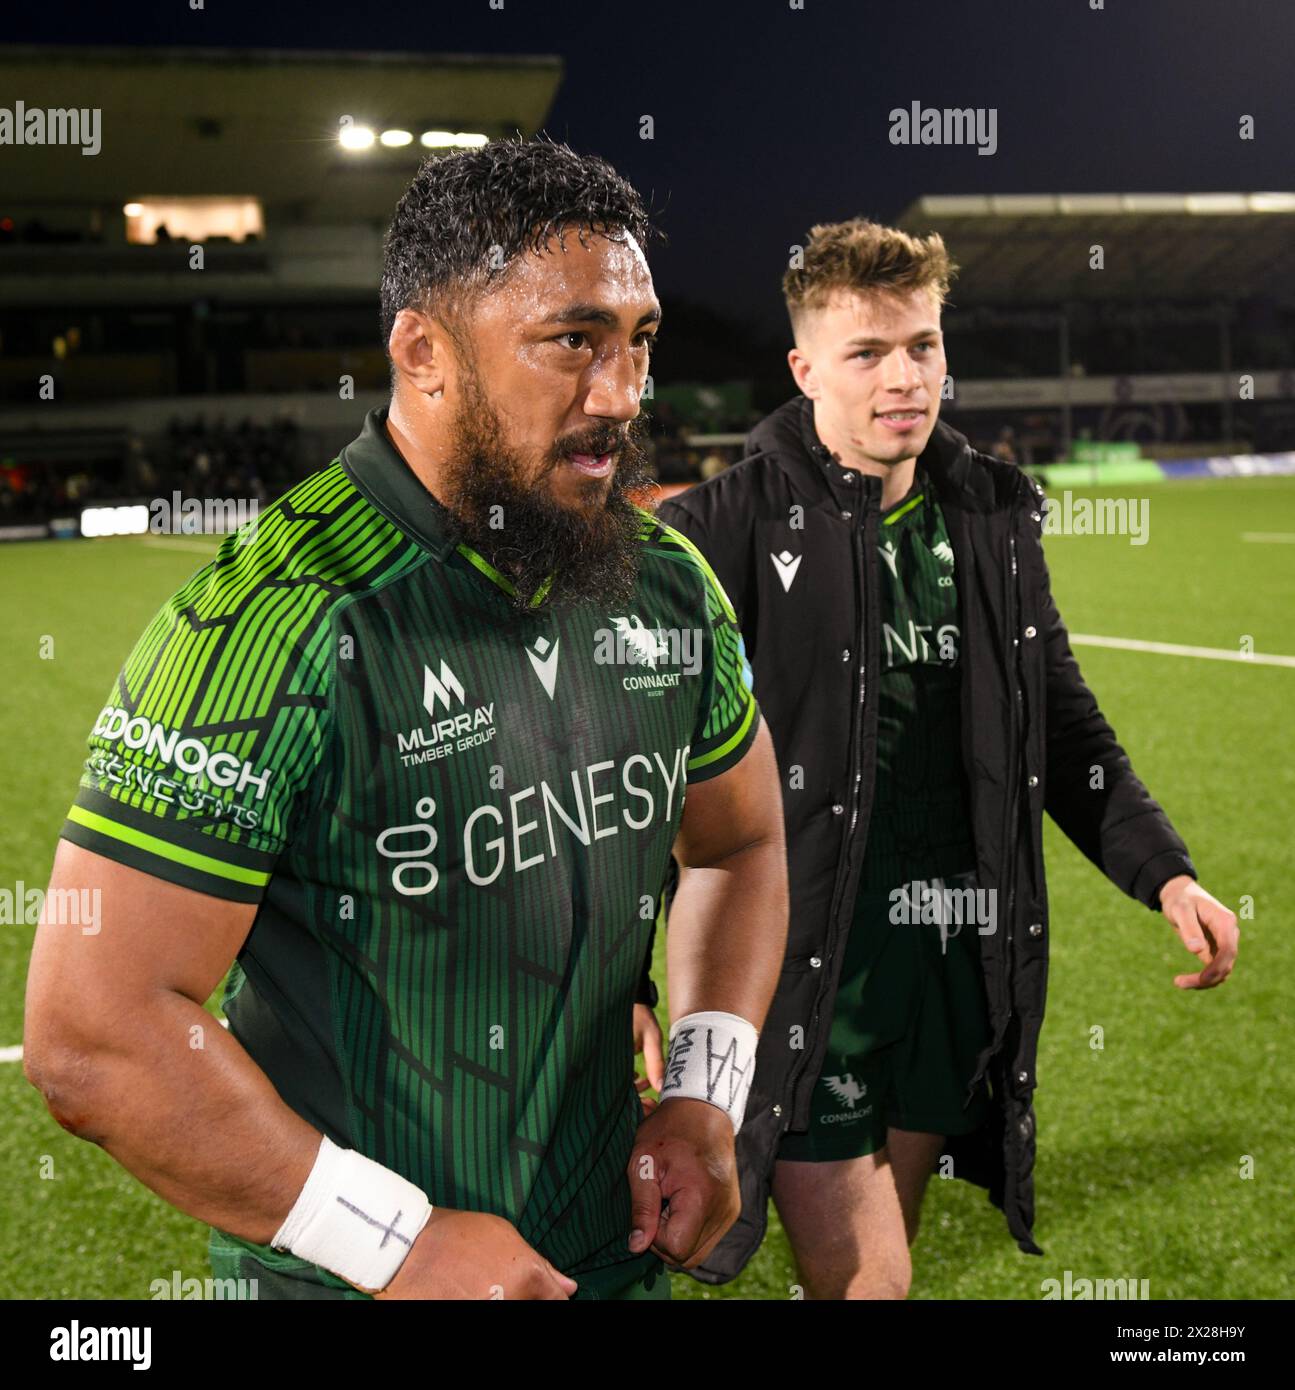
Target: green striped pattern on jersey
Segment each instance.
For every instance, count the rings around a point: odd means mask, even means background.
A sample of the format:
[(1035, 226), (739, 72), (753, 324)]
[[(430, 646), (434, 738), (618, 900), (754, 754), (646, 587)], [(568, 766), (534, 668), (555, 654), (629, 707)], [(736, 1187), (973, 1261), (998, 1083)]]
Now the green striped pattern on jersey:
[(506, 578), (456, 539), (446, 514), (390, 443), (383, 412), (369, 412), (361, 437), (261, 518), (253, 538), (235, 539), (164, 608), (132, 654), (91, 739), (90, 767), (64, 834), (118, 861), (209, 894), (259, 905), (226, 997), (231, 1030), (289, 1106), (319, 1130), (416, 1181), (436, 1204), (501, 1214), (558, 1267), (580, 1272), (622, 1263), (628, 1254), (629, 1202), (625, 1170), (640, 1112), (633, 1086), (632, 1001), (689, 786), (723, 774), (747, 753), (760, 723), (732, 604), (691, 543), (643, 512), (637, 580), (626, 604), (514, 610)]
[(643, 511), (647, 522), (639, 535), (660, 554), (684, 563), (693, 562), (704, 575), (708, 619), (714, 633), (715, 697), (708, 701), (709, 714), (687, 764), (690, 776), (728, 756), (748, 736), (757, 714), (751, 669), (747, 660), (735, 612), (722, 584), (698, 547), (683, 533)]
[(205, 892), (256, 902), (291, 831), (291, 817), (320, 760), (326, 688), (332, 660), (329, 611), (342, 598), (422, 562), (423, 552), (363, 499), (337, 462), (301, 483), (241, 531), (226, 538), (214, 558), (163, 606), (130, 654), (95, 725), (80, 790), (62, 832), (69, 840)]

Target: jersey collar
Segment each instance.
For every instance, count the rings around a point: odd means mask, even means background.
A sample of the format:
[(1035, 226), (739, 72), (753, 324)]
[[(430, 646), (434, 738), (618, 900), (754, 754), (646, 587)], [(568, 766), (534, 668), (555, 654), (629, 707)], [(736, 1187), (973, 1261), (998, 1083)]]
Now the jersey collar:
[[(466, 544), (457, 543), (451, 531), (451, 513), (418, 478), (392, 442), (385, 427), (389, 406), (383, 406), (367, 412), (360, 436), (344, 448), (340, 456), (342, 467), (361, 493), (381, 513), (441, 562), (445, 562), (456, 551), (509, 596), (516, 592), (512, 582)], [(532, 597), (531, 607), (538, 605), (548, 592), (556, 576), (551, 574)]]
[(361, 493), (387, 518), (443, 563), (455, 549), (455, 542), (449, 531), (450, 514), (441, 502), (424, 486), (392, 443), (384, 427), (389, 407), (383, 406), (367, 412), (361, 435), (343, 449), (340, 456), (342, 467)]
[(892, 525), (913, 511), (920, 502), (924, 500), (929, 484), (919, 460), (915, 467), (913, 480), (908, 491), (903, 497), (881, 512), (880, 517), (882, 525)]

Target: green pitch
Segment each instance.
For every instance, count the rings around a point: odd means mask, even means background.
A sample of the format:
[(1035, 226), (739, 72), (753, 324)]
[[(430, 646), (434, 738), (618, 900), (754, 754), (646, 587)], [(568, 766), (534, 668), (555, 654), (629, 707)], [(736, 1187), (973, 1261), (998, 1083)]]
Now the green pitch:
[[(1149, 1280), (1151, 1298), (1292, 1298), (1295, 1288), (1288, 1252), (1295, 1243), (1292, 1068), (1295, 1025), (1282, 991), (1295, 963), (1286, 885), (1295, 790), (1295, 669), (1077, 646), (1079, 663), (1140, 772), (1187, 840), (1207, 888), (1238, 911), (1250, 899), (1237, 975), (1219, 991), (1183, 995), (1170, 982), (1191, 963), (1162, 920), (1116, 892), (1050, 825), (1048, 839), (1053, 930), (1049, 1001), (1039, 1061), (1038, 1259), (1020, 1255), (981, 1190), (933, 1179), (915, 1254), (914, 1298), (1039, 1298), (1045, 1278)], [(215, 546), (179, 537), (0, 546), (0, 630), (5, 656), (7, 736), (0, 752), (0, 890), (45, 886), (58, 830), (75, 791), (85, 736), (131, 643), (159, 605)], [(1295, 535), (1295, 479), (1179, 483), (1124, 491), (1150, 499), (1149, 543), (1137, 547), (1121, 536), (1048, 537), (1055, 594), (1071, 632), (1295, 656), (1295, 541), (1243, 541), (1244, 533)], [(148, 1298), (152, 1281), (206, 1275), (205, 1228), (167, 1207), (94, 1146), (70, 1138), (56, 1126), (14, 1062), (0, 1062), (0, 1159), (9, 1178), (0, 1201), (0, 1251), (8, 1297)], [(794, 1298), (796, 1275), (775, 1219), (765, 1246), (738, 1282), (712, 1289), (676, 1275), (675, 1297)], [(19, 924), (0, 929), (0, 1049), (20, 1042), (23, 984), (33, 928)]]

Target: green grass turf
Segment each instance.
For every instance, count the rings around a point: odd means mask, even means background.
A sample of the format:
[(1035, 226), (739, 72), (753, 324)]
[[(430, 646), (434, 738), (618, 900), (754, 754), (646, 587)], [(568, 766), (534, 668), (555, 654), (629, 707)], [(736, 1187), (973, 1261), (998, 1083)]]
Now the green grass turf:
[[(1049, 1006), (1040, 1049), (1036, 1235), (1046, 1257), (1021, 1256), (982, 1191), (957, 1181), (933, 1181), (915, 1254), (914, 1298), (1039, 1298), (1046, 1277), (1149, 1279), (1152, 1298), (1292, 1297), (1292, 1038), (1295, 1028), (1281, 995), (1295, 952), (1284, 907), (1295, 759), (1289, 712), (1295, 705), (1295, 670), (1079, 647), (1079, 662), (1139, 771), (1187, 840), (1207, 888), (1233, 907), (1252, 898), (1238, 974), (1220, 991), (1183, 995), (1170, 981), (1191, 962), (1162, 920), (1121, 895), (1048, 824), (1047, 842), (1053, 927)], [(85, 735), (129, 647), (157, 606), (201, 563), (200, 551), (137, 541), (0, 546), (8, 732), (0, 757), (0, 888), (45, 885), (61, 819), (74, 793)], [(1173, 483), (1144, 490), (1151, 502), (1150, 543), (1137, 548), (1121, 537), (1049, 537), (1048, 552), (1058, 604), (1072, 631), (1239, 650), (1247, 636), (1256, 651), (1295, 655), (1295, 545), (1242, 543), (1243, 531), (1295, 533), (1295, 481)], [(206, 1275), (205, 1230), (146, 1191), (100, 1150), (62, 1133), (14, 1064), (0, 1064), (0, 1155), (10, 1179), (0, 1200), (0, 1253), (7, 1297), (147, 1297), (151, 1279)], [(797, 1276), (775, 1216), (765, 1245), (738, 1281), (717, 1289), (675, 1276), (676, 1298), (790, 1298)], [(20, 1041), (23, 980), (33, 930), (12, 925), (0, 931), (0, 1047)], [(41, 637), (54, 637), (54, 659), (40, 660)], [(1102, 1051), (1089, 1046), (1095, 1025), (1105, 1033)], [(1253, 1159), (1253, 1179), (1240, 1177), (1244, 1156)]]

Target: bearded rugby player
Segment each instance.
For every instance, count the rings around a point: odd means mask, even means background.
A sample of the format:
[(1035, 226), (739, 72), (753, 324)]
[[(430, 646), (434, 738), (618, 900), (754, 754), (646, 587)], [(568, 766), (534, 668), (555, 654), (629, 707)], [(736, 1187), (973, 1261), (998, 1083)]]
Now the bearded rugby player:
[[(739, 1210), (733, 1148), (751, 1082), (755, 1045), (786, 945), (787, 890), (778, 780), (731, 605), (696, 549), (634, 502), (648, 476), (634, 428), (660, 312), (642, 247), (651, 229), (637, 193), (606, 164), (547, 142), (506, 142), (425, 163), (399, 203), (385, 246), (382, 311), (394, 392), (335, 461), (294, 488), (167, 602), (128, 659), (90, 738), (90, 756), (55, 859), (52, 885), (100, 888), (104, 928), (95, 938), (41, 926), (29, 975), (24, 1064), (61, 1125), (101, 1146), (168, 1202), (209, 1225), (216, 1274), (256, 1280), (260, 1298), (669, 1297), (662, 1262), (688, 1269), (707, 1256)], [(672, 851), (684, 867), (668, 940), (673, 1017), (662, 1102), (643, 1119), (633, 1075), (634, 990)], [(225, 1032), (203, 1006), (225, 975)]]

